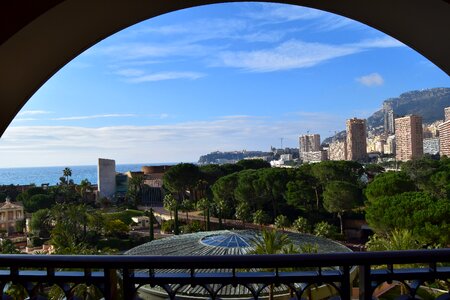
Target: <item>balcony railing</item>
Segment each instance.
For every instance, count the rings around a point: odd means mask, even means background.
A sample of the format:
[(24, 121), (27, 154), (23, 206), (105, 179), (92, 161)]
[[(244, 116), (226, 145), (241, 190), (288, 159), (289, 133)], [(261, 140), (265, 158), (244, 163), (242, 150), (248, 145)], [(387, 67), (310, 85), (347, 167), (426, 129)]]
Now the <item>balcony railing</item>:
[[(166, 292), (166, 298), (174, 299), (179, 296), (184, 287), (202, 287), (205, 298), (220, 299), (223, 287), (245, 287), (251, 298), (258, 299), (273, 291), (279, 295), (281, 290), (285, 290), (285, 297), (301, 299), (311, 297), (310, 286), (332, 286), (329, 298), (333, 295), (342, 299), (352, 299), (352, 287), (359, 287), (359, 299), (372, 299), (375, 288), (384, 282), (399, 281), (405, 285), (403, 299), (415, 299), (418, 288), (428, 282), (439, 280), (447, 281), (450, 277), (450, 249), (433, 250), (318, 254), (281, 255), (209, 256), (83, 256), (37, 255), (0, 255), (0, 289), (4, 290), (10, 284), (20, 285), (26, 290), (31, 299), (35, 299), (51, 286), (57, 284), (68, 299), (77, 299), (74, 295), (74, 287), (80, 284), (93, 285), (102, 293), (105, 299), (139, 299), (139, 288), (159, 286), (159, 290)], [(438, 299), (450, 299), (448, 291)], [(359, 280), (353, 276), (354, 272), (359, 272)], [(0, 296), (5, 297), (2, 291)]]

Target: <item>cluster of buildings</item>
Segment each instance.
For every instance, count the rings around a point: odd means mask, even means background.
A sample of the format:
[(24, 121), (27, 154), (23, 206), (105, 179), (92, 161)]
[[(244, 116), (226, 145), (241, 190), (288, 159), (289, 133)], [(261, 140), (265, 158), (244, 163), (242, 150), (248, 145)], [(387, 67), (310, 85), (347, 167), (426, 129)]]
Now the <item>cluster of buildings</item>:
[(424, 153), (450, 156), (450, 107), (444, 108), (445, 119), (426, 126), (423, 125), (421, 116), (415, 115), (409, 115), (400, 117), (394, 114), (392, 110), (386, 110), (384, 117), (384, 133), (380, 135), (373, 135), (368, 138), (366, 120), (355, 118), (347, 120), (346, 125), (346, 138), (343, 140), (335, 140), (326, 147), (321, 147), (320, 134), (310, 134), (299, 136), (299, 151), (300, 159), (304, 162), (318, 162), (326, 160), (340, 160), (367, 161), (371, 156), (375, 157), (381, 154), (389, 154), (394, 156), (397, 161), (406, 161), (422, 157)]
[(115, 160), (98, 158), (98, 191), (97, 199), (107, 198), (110, 199), (124, 197), (127, 191), (129, 181), (133, 178), (138, 176), (142, 178), (142, 188), (141, 192), (142, 196), (141, 203), (146, 206), (152, 206), (161, 205), (164, 194), (162, 187), (163, 183), (163, 175), (171, 166), (166, 165), (156, 166), (143, 166), (139, 172), (129, 171), (125, 173), (116, 172), (116, 167)]

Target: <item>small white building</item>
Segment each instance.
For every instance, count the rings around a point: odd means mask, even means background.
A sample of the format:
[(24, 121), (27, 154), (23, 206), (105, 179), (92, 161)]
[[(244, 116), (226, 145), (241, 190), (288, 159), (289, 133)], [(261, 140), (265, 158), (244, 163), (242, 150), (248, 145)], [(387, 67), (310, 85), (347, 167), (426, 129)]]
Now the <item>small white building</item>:
[(145, 216), (138, 216), (136, 217), (132, 217), (132, 220), (136, 227), (139, 228), (148, 228), (149, 226), (149, 217)]

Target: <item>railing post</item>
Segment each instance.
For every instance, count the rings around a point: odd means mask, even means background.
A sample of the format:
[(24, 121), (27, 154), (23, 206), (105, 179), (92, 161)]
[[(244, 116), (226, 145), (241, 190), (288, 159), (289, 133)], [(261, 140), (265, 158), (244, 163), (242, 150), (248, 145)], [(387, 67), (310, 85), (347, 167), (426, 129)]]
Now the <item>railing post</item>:
[(105, 285), (104, 291), (105, 295), (104, 296), (106, 300), (112, 300), (119, 299), (118, 291), (117, 287), (118, 283), (117, 278), (118, 280), (117, 271), (116, 269), (104, 269)]
[(135, 295), (134, 294), (134, 284), (131, 279), (131, 278), (133, 275), (134, 271), (126, 268), (123, 269), (122, 278), (122, 283), (123, 295), (123, 299), (134, 299)]
[(359, 268), (359, 299), (362, 300), (372, 300), (372, 294), (371, 275), (370, 277), (371, 273), (370, 265), (360, 265)]
[(344, 265), (341, 270), (342, 274), (341, 291), (341, 295), (340, 295), (342, 300), (351, 300), (352, 291), (351, 293), (351, 291), (352, 285), (350, 281), (350, 267), (346, 265)]

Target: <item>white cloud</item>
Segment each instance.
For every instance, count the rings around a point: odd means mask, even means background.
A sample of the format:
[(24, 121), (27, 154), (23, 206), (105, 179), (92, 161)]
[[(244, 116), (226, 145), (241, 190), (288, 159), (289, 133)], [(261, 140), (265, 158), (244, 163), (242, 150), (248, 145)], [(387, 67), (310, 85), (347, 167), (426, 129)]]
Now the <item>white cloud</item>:
[(299, 6), (293, 5), (267, 4), (259, 4), (259, 10), (253, 11), (245, 14), (249, 17), (258, 20), (262, 20), (266, 22), (282, 22), (300, 20), (309, 20), (319, 18), (326, 14), (325, 12), (318, 10)]
[(150, 82), (167, 80), (184, 79), (188, 79), (193, 80), (201, 78), (206, 76), (206, 74), (197, 72), (160, 72), (156, 73), (148, 74), (131, 78), (127, 80), (128, 82), (133, 83), (137, 83)]
[(232, 51), (223, 52), (219, 54), (219, 65), (244, 69), (248, 71), (259, 72), (267, 72), (311, 67), (325, 61), (342, 56), (353, 54), (362, 50), (354, 47), (315, 43), (309, 43), (296, 40), (291, 40), (271, 49), (248, 51), (230, 52)]
[(126, 77), (132, 77), (141, 76), (145, 74), (145, 71), (138, 69), (131, 68), (127, 68), (125, 69), (120, 69), (114, 72), (115, 74)]
[(149, 43), (123, 43), (117, 45), (98, 48), (95, 52), (101, 54), (110, 56), (114, 59), (119, 61), (128, 60), (139, 60), (153, 58), (180, 57), (189, 57), (204, 56), (214, 51), (217, 51), (217, 48), (209, 46), (205, 46), (198, 44), (190, 44), (174, 43), (170, 44), (164, 43), (155, 44)]
[(17, 122), (15, 121), (22, 122), (33, 121), (40, 120), (36, 118), (25, 118), (17, 117), (13, 119), (13, 122)]
[(291, 40), (283, 43), (273, 48), (268, 48), (260, 50), (248, 51), (223, 51), (218, 54), (218, 60), (213, 66), (219, 66), (239, 68), (253, 72), (269, 72), (276, 71), (311, 67), (326, 61), (336, 58), (370, 50), (376, 48), (400, 47), (405, 45), (391, 38), (387, 37), (361, 41), (357, 43), (353, 43), (337, 45), (321, 43), (313, 43), (296, 40)]
[(356, 47), (365, 49), (376, 48), (388, 48), (401, 47), (405, 47), (405, 45), (399, 41), (389, 36), (386, 36), (377, 38), (370, 39), (366, 39), (359, 42), (358, 43), (350, 44)]
[(380, 86), (384, 84), (384, 80), (382, 76), (380, 74), (376, 73), (370, 73), (372, 74), (365, 75), (355, 79), (357, 81), (363, 85), (370, 87), (376, 86)]
[(97, 114), (97, 115), (77, 116), (63, 117), (53, 118), (50, 120), (57, 121), (77, 120), (97, 119), (102, 118), (112, 118), (131, 117), (135, 117), (138, 115), (134, 114)]
[(19, 112), (18, 116), (31, 116), (38, 115), (49, 114), (53, 113), (51, 111), (39, 110), (25, 110), (27, 111), (23, 111)]
[(196, 161), (200, 155), (213, 151), (219, 150), (226, 151), (239, 149), (258, 150), (264, 150), (278, 143), (281, 136), (284, 138), (286, 146), (296, 147), (299, 131), (305, 128), (314, 128), (319, 132), (325, 135), (336, 126), (336, 122), (344, 122), (343, 117), (330, 116), (319, 113), (276, 118), (247, 116), (226, 116), (207, 121), (195, 121), (165, 125), (143, 126), (118, 126), (94, 128), (90, 128), (75, 126), (10, 126), (5, 133), (0, 141), (0, 167), (23, 166), (95, 164), (97, 157), (109, 157), (125, 163), (141, 162)]

